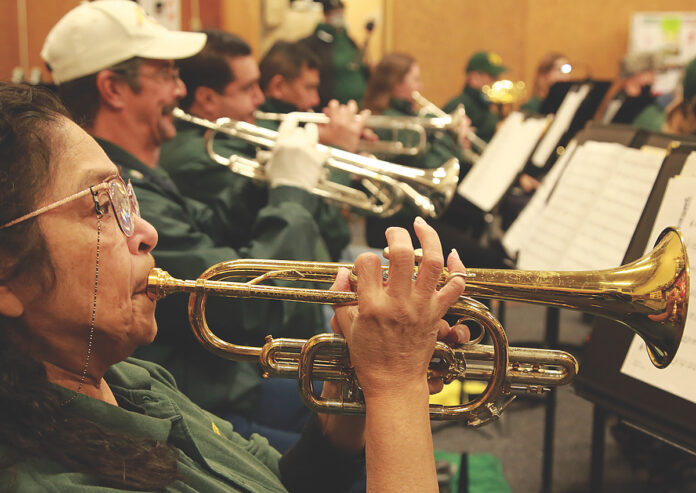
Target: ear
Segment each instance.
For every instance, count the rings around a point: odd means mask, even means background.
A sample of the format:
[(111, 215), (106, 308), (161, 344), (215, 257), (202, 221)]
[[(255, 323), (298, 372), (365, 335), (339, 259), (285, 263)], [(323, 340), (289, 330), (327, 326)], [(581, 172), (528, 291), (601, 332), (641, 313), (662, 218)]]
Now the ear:
[(108, 70), (103, 70), (97, 73), (96, 84), (101, 100), (107, 105), (114, 109), (122, 109), (126, 104), (124, 99), (125, 93), (124, 91), (132, 91), (127, 82), (116, 76), (115, 72)]
[(24, 307), (21, 301), (10, 288), (4, 285), (0, 285), (0, 314), (12, 318), (19, 318), (24, 312)]
[(212, 113), (215, 114), (219, 111), (217, 107), (218, 93), (209, 87), (199, 86), (194, 90), (193, 100), (191, 106), (202, 110), (206, 114)]
[(286, 86), (286, 82), (283, 76), (279, 74), (275, 74), (270, 80), (267, 85), (265, 93), (266, 96), (271, 98), (278, 99), (282, 100)]

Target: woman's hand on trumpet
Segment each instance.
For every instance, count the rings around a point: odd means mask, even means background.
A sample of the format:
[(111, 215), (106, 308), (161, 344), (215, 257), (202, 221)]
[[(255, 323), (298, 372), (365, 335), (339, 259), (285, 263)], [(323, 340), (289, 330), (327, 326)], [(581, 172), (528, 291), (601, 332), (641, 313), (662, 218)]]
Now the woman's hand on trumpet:
[[(464, 291), (465, 283), (462, 277), (452, 278), (443, 288), (436, 289), (445, 265), (437, 232), (418, 217), (413, 225), (424, 252), (415, 281), (413, 277), (415, 256), (408, 232), (400, 228), (389, 228), (386, 233), (390, 251), (389, 276), (384, 281), (379, 257), (369, 253), (360, 255), (356, 260), (358, 306), (336, 306), (331, 328), (345, 337), (349, 348), (351, 360), (365, 397), (366, 407), (365, 429), (366, 459), (378, 473), (368, 476), (368, 490), (387, 491), (397, 483), (418, 486), (414, 491), (437, 491), (428, 406), (429, 386), (427, 371), (437, 338), (464, 343), (469, 332), (463, 327), (450, 328), (441, 318)], [(357, 448), (362, 439), (362, 418), (339, 416), (320, 416), (325, 433), (338, 445), (348, 450)], [(350, 290), (349, 273), (342, 269), (331, 289), (336, 290)], [(464, 272), (465, 268), (454, 250), (448, 257), (448, 267), (451, 272)], [(328, 383), (324, 387), (324, 396), (336, 392), (336, 387)], [(441, 383), (433, 385), (433, 391), (441, 388)]]

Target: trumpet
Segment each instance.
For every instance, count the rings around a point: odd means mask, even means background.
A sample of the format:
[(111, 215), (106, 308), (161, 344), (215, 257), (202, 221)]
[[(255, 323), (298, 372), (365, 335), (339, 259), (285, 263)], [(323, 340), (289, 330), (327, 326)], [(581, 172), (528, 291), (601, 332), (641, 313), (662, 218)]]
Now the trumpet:
[[(581, 272), (558, 272), (481, 269), (467, 269), (465, 294), (450, 308), (449, 313), (478, 323), (491, 338), (492, 345), (479, 344), (481, 338), (460, 346), (451, 346), (438, 342), (428, 372), (438, 371), (446, 383), (458, 378), (488, 380), (487, 387), (478, 398), (459, 406), (430, 405), (430, 417), (435, 420), (460, 419), (474, 427), (496, 420), (518, 392), (542, 393), (550, 386), (568, 384), (578, 372), (578, 363), (571, 354), (561, 351), (509, 347), (505, 331), (484, 305), (468, 296), (527, 302), (578, 310), (614, 320), (638, 334), (645, 342), (649, 357), (656, 367), (663, 368), (670, 364), (678, 349), (685, 325), (689, 293), (689, 268), (686, 247), (678, 230), (669, 227), (661, 235), (654, 249), (642, 258), (616, 269)], [(188, 314), (195, 336), (206, 349), (222, 358), (260, 363), (266, 376), (297, 378), (301, 395), (306, 405), (317, 412), (351, 414), (364, 414), (365, 408), (359, 384), (351, 367), (347, 345), (342, 337), (330, 334), (320, 334), (307, 340), (267, 337), (264, 347), (241, 346), (219, 339), (208, 326), (205, 315), (207, 296), (258, 298), (330, 304), (356, 303), (356, 293), (264, 285), (260, 283), (270, 279), (332, 283), (340, 267), (352, 269), (352, 264), (267, 260), (236, 260), (213, 265), (198, 280), (176, 280), (160, 269), (153, 269), (149, 275), (147, 290), (152, 297), (161, 298), (175, 292), (189, 292)], [(344, 390), (342, 400), (323, 399), (314, 391), (313, 379), (342, 382)], [(444, 285), (450, 278), (446, 268), (441, 275), (440, 284)], [(252, 279), (246, 282), (237, 282), (232, 279)], [(384, 267), (383, 276), (387, 275), (389, 267)]]
[[(423, 169), (400, 165), (348, 152), (319, 144), (318, 149), (329, 154), (325, 165), (332, 170), (359, 177), (364, 191), (324, 179), (311, 191), (324, 199), (381, 217), (389, 217), (399, 210), (407, 200), (425, 217), (437, 218), (446, 210), (455, 192), (459, 177), (459, 161), (454, 157), (440, 167), (435, 169)], [(234, 155), (227, 157), (219, 155), (213, 148), (214, 139), (218, 132), (242, 139), (259, 147), (272, 150), (277, 140), (277, 132), (244, 122), (221, 118), (214, 122), (188, 114), (178, 108), (172, 110), (175, 118), (207, 128), (204, 138), (206, 149), (211, 159), (236, 173), (261, 182), (268, 182), (263, 163), (256, 160)]]
[[(381, 155), (402, 155), (415, 156), (424, 153), (428, 144), (428, 134), (435, 131), (445, 131), (452, 130), (458, 123), (460, 117), (446, 114), (442, 116), (433, 117), (411, 116), (401, 116), (369, 115), (365, 121), (366, 127), (373, 129), (384, 129), (392, 131), (394, 135), (392, 140), (382, 140), (373, 142), (361, 140), (358, 151)], [(255, 111), (255, 118), (265, 120), (281, 122), (288, 119), (294, 119), (302, 123), (329, 124), (330, 118), (323, 113), (307, 112), (278, 113)], [(406, 136), (405, 140), (414, 144), (408, 145), (398, 139), (398, 135)]]
[[(395, 137), (391, 140), (367, 141), (361, 140), (358, 146), (358, 152), (363, 152), (380, 155), (404, 155), (415, 156), (423, 153), (427, 147), (427, 130), (431, 124), (430, 119), (414, 117), (395, 117), (380, 115), (371, 115), (366, 118), (365, 126), (372, 129), (386, 129), (395, 132), (406, 132), (412, 145), (406, 145)], [(330, 124), (330, 118), (323, 113), (303, 112), (279, 113), (256, 111), (254, 115), (256, 119), (281, 122), (290, 119), (294, 119), (301, 123)]]
[[(466, 112), (463, 105), (459, 105), (451, 115), (442, 110), (436, 105), (421, 95), (419, 91), (412, 91), (412, 98), (420, 107), (419, 115), (431, 114), (438, 118), (451, 120), (447, 128), (456, 128), (464, 117), (466, 117)], [(486, 141), (479, 137), (473, 130), (469, 130), (466, 135), (467, 139), (470, 143), (472, 147), (476, 149), (478, 153), (482, 153), (485, 149), (487, 145)], [(479, 156), (472, 156), (476, 160)]]

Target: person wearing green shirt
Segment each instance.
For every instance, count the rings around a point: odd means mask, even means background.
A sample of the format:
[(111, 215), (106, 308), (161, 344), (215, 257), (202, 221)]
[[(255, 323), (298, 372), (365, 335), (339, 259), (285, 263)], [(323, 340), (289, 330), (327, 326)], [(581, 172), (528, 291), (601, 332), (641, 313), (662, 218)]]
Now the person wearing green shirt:
[[(195, 116), (214, 121), (221, 117), (225, 117), (278, 130), (278, 124), (256, 120), (255, 113), (266, 100), (259, 86), (260, 71), (248, 44), (236, 35), (218, 30), (205, 30), (208, 40), (203, 50), (194, 57), (178, 61), (182, 79), (187, 87), (187, 94), (180, 103), (181, 108)], [(177, 136), (163, 144), (160, 164), (169, 174), (185, 196), (193, 198), (222, 211), (248, 208), (239, 217), (255, 216), (255, 212), (266, 203), (267, 185), (255, 183), (247, 177), (234, 173), (213, 161), (206, 151), (204, 141), (205, 128), (186, 122), (177, 122)], [(337, 260), (350, 240), (350, 234), (338, 208), (319, 200), (314, 214), (321, 236), (314, 250), (306, 253), (306, 260)], [(318, 139), (323, 144), (337, 146), (355, 146), (362, 127), (361, 121), (355, 118), (356, 109), (337, 104), (330, 107), (330, 124), (318, 126)], [(215, 151), (222, 156), (238, 155), (247, 159), (257, 159), (256, 147), (241, 138), (219, 135), (214, 142)], [(295, 174), (302, 174), (302, 162), (297, 162)], [(313, 84), (311, 79), (302, 83)]]
[(325, 21), (318, 24), (311, 35), (301, 40), (319, 59), (320, 84), (319, 89), (320, 100), (316, 109), (324, 108), (332, 99), (336, 99), (342, 104), (346, 104), (351, 100), (360, 102), (366, 89), (369, 76), (368, 68), (364, 60), (364, 54), (349, 35), (346, 29), (344, 17), (344, 3), (340, 0), (322, 0)]
[[(356, 260), (358, 305), (336, 307), (335, 330), (344, 335), (366, 402), (366, 417), (317, 414), (309, 422), (299, 442), (282, 456), (259, 434), (244, 440), (230, 423), (192, 403), (178, 388), (170, 373), (156, 364), (129, 357), (138, 346), (151, 343), (156, 335), (155, 300), (147, 291), (148, 275), (155, 263), (151, 253), (158, 241), (157, 231), (140, 216), (134, 188), (120, 177), (118, 168), (91, 137), (67, 117), (67, 112), (49, 91), (25, 85), (0, 83), (0, 173), (12, 180), (0, 180), (0, 457), (0, 482), (4, 491), (92, 493), (121, 491), (303, 493), (347, 491), (365, 461), (369, 491), (400, 492), (405, 484), (419, 492), (437, 492), (437, 479), (429, 418), (427, 369), (438, 337), (461, 343), (468, 337), (464, 328), (452, 329), (441, 317), (464, 291), (464, 267), (453, 252), (448, 259), (448, 270), (458, 274), (439, 290), (437, 285), (444, 262), (436, 232), (421, 220), (417, 226), (424, 254), (417, 280), (413, 280), (415, 250), (404, 231), (394, 229), (388, 233), (393, 254), (389, 280), (384, 282), (378, 257), (367, 254)], [(152, 56), (197, 40), (171, 34), (148, 45)], [(348, 270), (342, 269), (332, 289), (351, 290)], [(338, 383), (325, 383), (322, 397), (335, 399), (341, 394)], [(88, 2), (75, 14), (94, 21), (95, 12)], [(98, 10), (115, 3), (138, 6), (134, 3), (101, 1)], [(116, 33), (101, 26), (100, 32), (108, 37)], [(60, 63), (55, 64), (56, 75), (64, 75)], [(120, 5), (113, 12), (124, 14)]]
[[(372, 113), (400, 117), (409, 117), (416, 116), (412, 93), (421, 90), (420, 68), (416, 60), (410, 55), (403, 53), (391, 53), (384, 56), (376, 67), (365, 94), (364, 104)], [(495, 245), (488, 248), (481, 247), (471, 232), (474, 223), (481, 220), (480, 212), (455, 194), (453, 201), (443, 217), (430, 221), (438, 232), (446, 249), (456, 248), (468, 264), (484, 267), (499, 268), (504, 266), (505, 256), (501, 245)], [(463, 150), (469, 146), (467, 135), (470, 128), (468, 119), (464, 118), (459, 127), (452, 132), (437, 132), (429, 135), (428, 144), (424, 153), (417, 156), (391, 156), (389, 159), (405, 165), (423, 168), (435, 168), (441, 166), (448, 160), (454, 158), (460, 162), (460, 176), (466, 175), (470, 167), (463, 154)], [(407, 206), (390, 218), (368, 218), (366, 232), (368, 244), (374, 248), (383, 248), (385, 244), (381, 231), (390, 226), (399, 226), (412, 231), (411, 220), (418, 212)], [(392, 131), (388, 130), (377, 130), (377, 135), (384, 139), (393, 139)], [(406, 145), (410, 145), (408, 135), (398, 132), (397, 137)]]
[[(213, 264), (238, 258), (305, 259), (322, 243), (314, 217), (318, 201), (309, 192), (319, 180), (323, 157), (316, 153), (316, 138), (302, 128), (289, 129), (279, 142), (267, 168), (270, 184), (267, 201), (251, 212), (245, 204), (225, 209), (223, 205), (240, 203), (226, 198), (211, 207), (185, 196), (159, 164), (161, 144), (177, 135), (172, 112), (187, 91), (172, 60), (197, 54), (206, 42), (206, 34), (170, 32), (147, 17), (134, 3), (117, 1), (88, 3), (68, 13), (50, 31), (41, 54), (50, 67), (64, 103), (133, 184), (140, 198), (143, 215), (159, 230), (159, 247), (154, 255), (158, 265), (181, 279), (194, 279)], [(189, 326), (184, 296), (173, 296), (159, 305), (156, 318), (166, 328), (153, 344), (140, 349), (137, 356), (161, 364), (174, 374), (181, 388), (195, 403), (235, 421), (237, 430), (247, 436), (257, 430), (263, 431), (280, 449), (287, 449), (297, 438), (308, 413), (295, 392), (280, 393), (278, 387), (290, 387), (292, 382), (262, 380), (257, 365), (224, 361), (207, 353), (197, 344)], [(305, 338), (326, 330), (325, 316), (317, 306), (271, 301), (212, 300), (208, 307), (209, 322), (220, 337), (241, 344), (260, 344), (266, 335)], [(285, 408), (283, 416), (268, 415), (268, 410)], [(261, 406), (265, 399), (277, 399), (277, 406)]]
[(461, 93), (450, 100), (442, 109), (448, 113), (454, 112), (459, 105), (463, 105), (477, 135), (486, 141), (490, 141), (500, 120), (500, 116), (492, 110), (490, 102), (482, 90), (485, 85), (491, 85), (499, 79), (500, 75), (507, 71), (507, 67), (503, 65), (502, 58), (495, 53), (487, 51), (476, 52), (469, 60), (465, 70), (466, 79), (465, 86)]
[[(264, 119), (262, 114), (286, 114), (294, 112), (309, 112), (320, 103), (319, 95), (320, 79), (318, 58), (301, 42), (277, 41), (266, 53), (259, 63), (260, 75), (259, 83), (265, 97), (265, 102), (259, 107), (261, 117), (257, 119), (257, 124), (277, 131), (280, 122), (276, 119)], [(363, 112), (356, 118), (357, 106), (354, 101), (349, 101), (347, 105), (340, 105), (337, 100), (331, 100), (323, 111), (330, 117), (328, 124), (319, 126), (319, 140), (322, 144), (352, 152), (357, 150), (367, 112)], [(329, 204), (323, 204), (317, 221), (330, 249), (332, 258), (336, 260), (341, 259), (341, 251), (350, 242), (350, 231), (345, 216), (348, 211)], [(331, 180), (347, 186), (351, 185), (349, 177), (344, 173), (332, 173)], [(337, 249), (334, 245), (340, 245), (341, 250)]]

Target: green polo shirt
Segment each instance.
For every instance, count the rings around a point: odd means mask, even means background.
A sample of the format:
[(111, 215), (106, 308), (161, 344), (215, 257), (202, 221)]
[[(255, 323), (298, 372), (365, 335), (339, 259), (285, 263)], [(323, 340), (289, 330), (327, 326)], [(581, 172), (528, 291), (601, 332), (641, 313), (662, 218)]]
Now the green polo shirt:
[[(195, 279), (207, 268), (219, 262), (241, 258), (280, 259), (305, 259), (315, 249), (319, 239), (318, 228), (313, 218), (318, 201), (307, 192), (293, 187), (279, 187), (269, 191), (268, 203), (252, 217), (242, 220), (245, 209), (241, 205), (238, 213), (220, 214), (217, 209), (183, 196), (163, 168), (150, 168), (123, 149), (107, 141), (98, 141), (112, 161), (121, 167), (124, 178), (132, 181), (140, 206), (142, 216), (158, 230), (159, 239), (153, 254), (157, 265), (176, 277), (184, 279)], [(233, 362), (216, 357), (206, 351), (196, 340), (189, 326), (186, 295), (178, 293), (158, 301), (156, 316), (161, 329), (154, 343), (138, 349), (137, 356), (158, 363), (172, 372), (181, 389), (197, 404), (219, 414), (237, 413), (253, 415), (258, 404), (260, 376), (256, 364)], [(267, 300), (242, 300), (210, 298), (206, 310), (208, 324), (218, 337), (236, 344), (263, 346), (265, 336), (305, 338), (326, 330), (321, 307), (317, 305)], [(233, 174), (221, 167), (227, 175)]]
[(442, 109), (449, 113), (453, 113), (460, 104), (464, 106), (467, 116), (471, 119), (472, 125), (476, 130), (476, 134), (486, 141), (490, 141), (496, 130), (496, 126), (500, 120), (499, 116), (490, 110), (490, 103), (486, 97), (482, 92), (467, 85), (460, 94), (451, 99)]
[[(283, 457), (261, 436), (254, 433), (248, 441), (236, 433), (230, 423), (200, 408), (179, 391), (172, 376), (160, 366), (148, 362), (130, 358), (111, 367), (104, 376), (119, 403), (118, 407), (80, 394), (67, 405), (68, 411), (87, 419), (108, 430), (145, 437), (170, 444), (178, 450), (177, 468), (181, 478), (171, 483), (166, 492), (179, 492), (225, 493), (234, 492), (287, 492), (285, 484), (293, 484), (291, 491), (318, 491), (313, 486), (314, 480), (322, 478), (301, 477), (295, 472), (319, 463), (323, 470), (333, 471), (339, 489), (344, 489), (359, 469), (360, 456), (348, 456), (335, 449), (321, 435), (314, 420), (307, 428), (299, 445), (290, 453)], [(93, 475), (71, 471), (60, 463), (43, 458), (28, 458), (7, 469), (0, 469), (0, 484), (18, 492), (54, 492), (89, 493), (121, 491), (104, 486), (102, 481)], [(55, 386), (68, 399), (73, 395), (71, 391)], [(327, 464), (324, 455), (339, 463), (334, 466)], [(312, 449), (320, 450), (318, 456)]]

